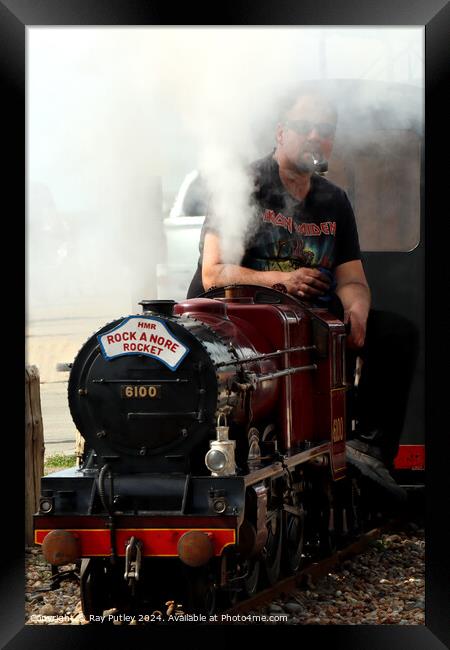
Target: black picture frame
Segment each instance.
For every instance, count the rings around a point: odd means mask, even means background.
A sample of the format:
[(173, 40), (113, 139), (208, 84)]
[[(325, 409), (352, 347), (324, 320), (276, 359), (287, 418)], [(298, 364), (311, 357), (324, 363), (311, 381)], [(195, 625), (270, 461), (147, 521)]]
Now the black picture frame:
[[(0, 0), (0, 63), (3, 104), (3, 158), (6, 163), (3, 206), (6, 198), (4, 229), (8, 242), (10, 223), (18, 224), (19, 235), (14, 250), (14, 279), (25, 265), (22, 251), (25, 197), (25, 31), (27, 26), (64, 25), (216, 25), (268, 25), (404, 26), (421, 25), (425, 27), (426, 109), (426, 179), (424, 212), (426, 241), (426, 322), (427, 338), (426, 371), (427, 485), (426, 550), (426, 626), (308, 626), (264, 627), (264, 634), (278, 638), (287, 631), (304, 647), (310, 644), (370, 650), (437, 650), (450, 646), (450, 585), (448, 507), (449, 481), (448, 424), (443, 412), (449, 400), (444, 392), (448, 365), (448, 321), (445, 297), (448, 290), (444, 228), (447, 209), (444, 194), (448, 186), (443, 139), (446, 133), (446, 82), (448, 78), (448, 36), (450, 24), (450, 9), (446, 0), (381, 0), (377, 2), (361, 0), (353, 5), (349, 0), (303, 0), (299, 3), (292, 0), (223, 3), (211, 13), (211, 7), (180, 5), (175, 9), (167, 2), (144, 0)], [(2, 555), (0, 623), (0, 640), (7, 649), (54, 647), (91, 647), (99, 629), (91, 626), (24, 626), (23, 459), (23, 423), (20, 406), (12, 407), (8, 404), (7, 411), (17, 415), (4, 429), (5, 466), (13, 456), (14, 463), (3, 490), (2, 529), (8, 552)], [(100, 630), (101, 642), (106, 644), (113, 639), (120, 643), (157, 641), (161, 635), (172, 631), (184, 633), (184, 628), (139, 628), (113, 627)], [(24, 358), (21, 327), (18, 323), (13, 345), (8, 344), (14, 359), (2, 368), (18, 393)], [(232, 626), (223, 626), (213, 635), (236, 643), (238, 631)], [(13, 305), (16, 314), (22, 314), (22, 295), (16, 286)], [(205, 628), (193, 630), (199, 641)]]

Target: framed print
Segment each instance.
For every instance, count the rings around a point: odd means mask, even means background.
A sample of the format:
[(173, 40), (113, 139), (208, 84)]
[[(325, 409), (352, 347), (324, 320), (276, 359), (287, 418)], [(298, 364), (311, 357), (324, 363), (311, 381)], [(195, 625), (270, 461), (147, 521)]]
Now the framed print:
[[(383, 278), (377, 274), (379, 252), (387, 253), (394, 269), (397, 256), (415, 253), (407, 273), (392, 272), (404, 298), (393, 297), (403, 314), (420, 322), (424, 336), (419, 357), (419, 378), (414, 382), (407, 417), (412, 445), (419, 449), (421, 434), (426, 440), (426, 589), (425, 625), (324, 626), (314, 625), (267, 626), (272, 632), (294, 634), (301, 643), (327, 643), (350, 648), (442, 648), (450, 646), (450, 587), (445, 499), (449, 489), (447, 418), (443, 419), (447, 337), (444, 229), (446, 174), (444, 95), (448, 56), (449, 9), (444, 0), (349, 5), (281, 2), (219, 8), (216, 15), (186, 5), (172, 14), (161, 3), (105, 1), (0, 0), (0, 66), (5, 110), (4, 130), (8, 224), (19, 224), (19, 237), (11, 235), (15, 267), (25, 267), (25, 321), (62, 322), (78, 314), (92, 323), (92, 331), (117, 317), (136, 313), (140, 299), (183, 300), (197, 257), (183, 258), (191, 239), (198, 240), (203, 221), (183, 223), (182, 192), (196, 179), (197, 169), (207, 170), (208, 180), (221, 178), (216, 190), (231, 215), (241, 213), (235, 175), (220, 172), (227, 164), (233, 170), (270, 151), (276, 127), (273, 117), (284, 97), (293, 92), (299, 81), (322, 80), (348, 90), (344, 108), (357, 103), (355, 77), (363, 106), (380, 115), (391, 101), (407, 126), (399, 147), (418, 164), (390, 170), (391, 186), (379, 180), (363, 192), (357, 182), (363, 173), (379, 174), (361, 147), (352, 150), (356, 162), (351, 172), (341, 160), (356, 123), (344, 112), (342, 137), (329, 171), (358, 207), (358, 227), (365, 263), (374, 276), (374, 296), (383, 296)], [(99, 629), (89, 625), (24, 625), (23, 477), (27, 469), (18, 460), (6, 483), (4, 524), (9, 550), (2, 569), (0, 623), (2, 646), (12, 650), (50, 644), (60, 647), (89, 642)], [(398, 129), (395, 119), (383, 113), (384, 134), (370, 141), (372, 156), (381, 159)], [(7, 454), (24, 458), (20, 417), (5, 428)], [(117, 353), (112, 336), (123, 330), (117, 324), (101, 338), (111, 359)], [(13, 317), (17, 354), (12, 365), (19, 375), (20, 326)], [(407, 101), (399, 108), (395, 94), (396, 83), (408, 86)], [(105, 627), (101, 638), (114, 636), (132, 638), (123, 628)], [(169, 633), (170, 627), (131, 630), (138, 636)], [(166, 366), (175, 370), (189, 350), (173, 360), (167, 352)], [(15, 287), (15, 314), (22, 311), (21, 288)], [(219, 627), (226, 639), (237, 638), (232, 625)], [(67, 355), (75, 354), (80, 343), (76, 335)], [(384, 228), (374, 229), (373, 213), (377, 212)], [(168, 345), (175, 349), (181, 342), (169, 333)], [(230, 217), (226, 232), (232, 232), (239, 219)], [(237, 239), (229, 238), (231, 255)], [(153, 388), (155, 399), (160, 398), (160, 387)], [(206, 214), (196, 206), (191, 214)], [(57, 381), (48, 369), (48, 382)], [(9, 227), (4, 242), (10, 242)]]

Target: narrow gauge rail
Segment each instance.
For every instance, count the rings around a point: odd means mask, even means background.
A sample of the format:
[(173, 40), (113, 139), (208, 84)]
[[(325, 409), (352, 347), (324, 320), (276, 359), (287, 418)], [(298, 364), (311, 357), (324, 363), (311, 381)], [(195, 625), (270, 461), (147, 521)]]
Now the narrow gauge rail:
[(310, 580), (315, 581), (323, 577), (333, 568), (350, 558), (365, 552), (371, 543), (393, 527), (393, 522), (389, 522), (362, 534), (359, 538), (340, 550), (336, 551), (333, 555), (319, 560), (313, 559), (309, 562), (296, 573), (284, 579), (249, 598), (240, 602), (222, 613), (231, 615), (247, 613), (255, 609), (268, 605), (278, 596), (290, 594)]

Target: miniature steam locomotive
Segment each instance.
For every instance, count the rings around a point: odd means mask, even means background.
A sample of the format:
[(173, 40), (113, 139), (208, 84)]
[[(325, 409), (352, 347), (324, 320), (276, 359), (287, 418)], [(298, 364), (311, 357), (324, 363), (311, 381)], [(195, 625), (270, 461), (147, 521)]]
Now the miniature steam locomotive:
[(313, 308), (280, 291), (258, 286), (240, 285), (212, 290), (203, 297), (182, 301), (142, 301), (143, 313), (120, 318), (104, 326), (85, 343), (72, 364), (68, 390), (69, 405), (75, 424), (86, 441), (83, 466), (57, 472), (42, 478), (40, 508), (34, 519), (36, 544), (41, 544), (45, 558), (54, 566), (81, 561), (80, 581), (83, 612), (87, 618), (101, 615), (104, 609), (151, 611), (172, 598), (191, 611), (211, 612), (217, 605), (253, 593), (262, 581), (274, 584), (281, 574), (297, 571), (306, 553), (326, 551), (358, 525), (358, 490), (354, 479), (346, 478), (345, 447), (347, 424), (346, 403), (345, 326), (324, 308)]

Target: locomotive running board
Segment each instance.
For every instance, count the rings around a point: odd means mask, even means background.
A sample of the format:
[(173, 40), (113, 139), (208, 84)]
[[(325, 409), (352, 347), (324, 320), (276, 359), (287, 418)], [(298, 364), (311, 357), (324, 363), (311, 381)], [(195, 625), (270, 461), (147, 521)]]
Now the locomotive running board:
[(286, 468), (290, 469), (320, 456), (331, 454), (330, 444), (327, 442), (307, 450), (288, 456), (283, 456), (283, 461), (277, 461), (265, 467), (253, 471), (244, 477), (245, 486), (248, 487), (268, 478), (276, 478), (283, 475)]

